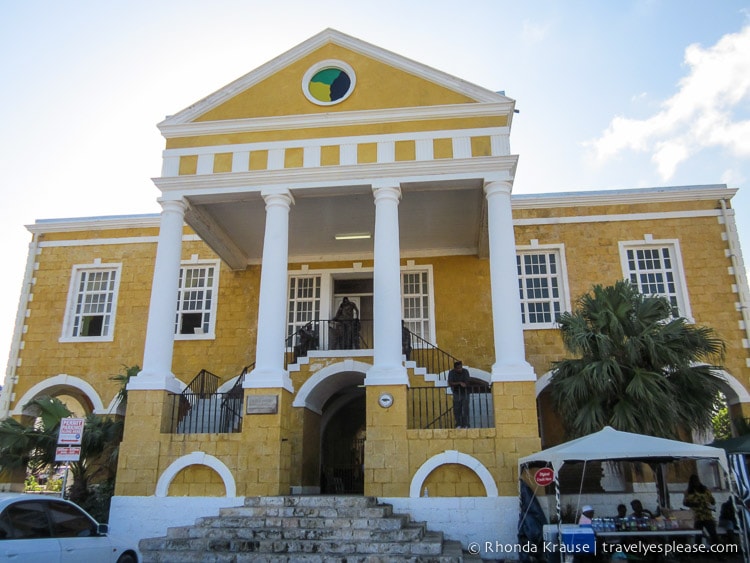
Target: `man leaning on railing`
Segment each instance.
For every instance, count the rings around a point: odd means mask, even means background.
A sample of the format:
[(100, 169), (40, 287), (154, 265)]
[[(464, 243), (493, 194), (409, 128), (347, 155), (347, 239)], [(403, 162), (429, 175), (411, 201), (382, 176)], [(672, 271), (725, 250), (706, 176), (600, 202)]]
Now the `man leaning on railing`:
[(455, 361), (453, 369), (448, 373), (448, 385), (451, 387), (453, 396), (453, 406), (455, 421), (456, 429), (469, 428), (469, 395), (470, 375), (467, 369), (463, 368), (462, 361)]

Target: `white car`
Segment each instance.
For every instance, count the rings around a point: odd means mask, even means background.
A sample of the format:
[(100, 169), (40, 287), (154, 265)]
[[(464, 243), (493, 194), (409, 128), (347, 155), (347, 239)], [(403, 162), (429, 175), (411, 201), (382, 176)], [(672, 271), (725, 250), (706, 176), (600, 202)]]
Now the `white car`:
[(110, 536), (106, 524), (99, 524), (88, 514), (74, 503), (57, 497), (27, 494), (18, 494), (0, 497), (0, 561), (26, 563), (139, 563), (139, 556), (136, 547)]

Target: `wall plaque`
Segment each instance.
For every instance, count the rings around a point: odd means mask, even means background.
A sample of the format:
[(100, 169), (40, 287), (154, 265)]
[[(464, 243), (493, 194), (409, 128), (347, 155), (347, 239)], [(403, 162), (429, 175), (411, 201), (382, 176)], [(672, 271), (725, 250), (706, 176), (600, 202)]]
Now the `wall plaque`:
[(278, 411), (278, 395), (252, 395), (247, 397), (246, 414), (276, 414)]

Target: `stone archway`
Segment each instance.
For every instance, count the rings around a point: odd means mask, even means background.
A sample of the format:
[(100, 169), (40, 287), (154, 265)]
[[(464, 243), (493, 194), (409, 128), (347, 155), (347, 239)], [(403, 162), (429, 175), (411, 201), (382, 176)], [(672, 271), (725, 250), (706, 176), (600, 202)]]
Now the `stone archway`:
[(366, 372), (372, 365), (350, 359), (327, 366), (311, 375), (301, 387), (294, 400), (293, 407), (302, 408), (302, 437), (299, 443), (301, 464), (298, 477), (299, 484), (292, 487), (292, 492), (307, 494), (325, 493), (348, 494), (362, 494), (364, 489), (363, 481), (365, 425), (365, 390), (363, 386)]

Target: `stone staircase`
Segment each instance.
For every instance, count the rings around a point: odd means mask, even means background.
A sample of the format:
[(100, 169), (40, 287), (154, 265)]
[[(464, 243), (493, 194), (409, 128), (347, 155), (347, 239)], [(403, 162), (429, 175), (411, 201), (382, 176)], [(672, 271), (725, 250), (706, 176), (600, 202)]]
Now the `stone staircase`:
[(424, 523), (411, 522), (409, 516), (393, 514), (392, 505), (378, 504), (376, 498), (356, 496), (281, 496), (277, 497), (247, 497), (243, 506), (221, 509), (219, 516), (199, 518), (193, 526), (169, 528), (166, 537), (142, 539), (139, 547), (145, 563), (174, 563), (215, 562), (228, 563), (329, 563), (383, 563), (392, 562), (435, 563), (459, 563), (463, 561), (481, 561), (477, 556), (463, 555), (460, 542), (444, 540), (442, 533), (427, 531)]

